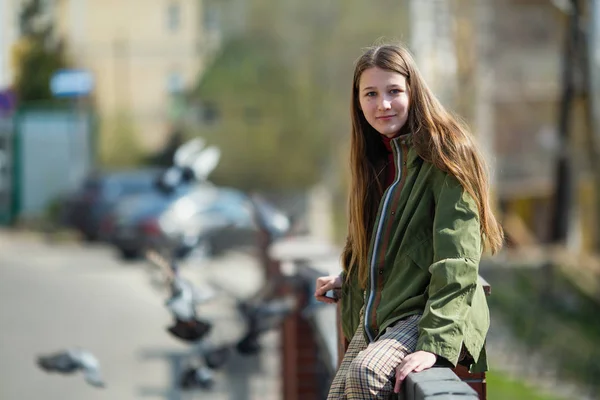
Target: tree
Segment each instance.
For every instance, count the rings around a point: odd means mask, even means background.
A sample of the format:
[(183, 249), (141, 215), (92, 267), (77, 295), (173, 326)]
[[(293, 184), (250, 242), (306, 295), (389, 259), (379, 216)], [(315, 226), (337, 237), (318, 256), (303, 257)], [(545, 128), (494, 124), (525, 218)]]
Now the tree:
[(214, 126), (203, 127), (201, 134), (212, 144), (218, 145), (223, 151), (222, 161), (212, 177), (215, 181), (245, 189), (292, 189), (305, 188), (317, 182), (322, 168), (324, 154), (323, 135), (311, 128), (311, 122), (302, 118), (303, 108), (301, 102), (300, 91), (291, 78), (289, 70), (285, 68), (276, 49), (278, 44), (267, 37), (246, 37), (232, 40), (225, 45), (221, 54), (202, 78), (193, 95), (205, 106), (217, 110), (219, 117)]
[(47, 100), (53, 100), (49, 85), (52, 74), (60, 68), (64, 68), (67, 64), (62, 43), (55, 36), (51, 20), (45, 12), (41, 0), (28, 0), (22, 7), (19, 18), (21, 37), (13, 49), (13, 61), (15, 65), (16, 74), (14, 84), (19, 102), (23, 102)]
[[(246, 22), (243, 36), (230, 41), (206, 73), (194, 93), (194, 97), (206, 106), (218, 110), (219, 120), (213, 127), (201, 127), (200, 133), (213, 143), (219, 144), (223, 151), (223, 158), (213, 177), (232, 184), (260, 189), (303, 189), (318, 182), (326, 182), (328, 188), (336, 192), (346, 191), (341, 178), (347, 171), (347, 149), (350, 127), (348, 110), (353, 64), (363, 47), (372, 44), (380, 37), (403, 38), (406, 33), (406, 1), (378, 0), (372, 3), (355, 0), (294, 0), (274, 3), (268, 0), (249, 0), (244, 4)], [(340, 204), (345, 204), (344, 195), (340, 195)]]

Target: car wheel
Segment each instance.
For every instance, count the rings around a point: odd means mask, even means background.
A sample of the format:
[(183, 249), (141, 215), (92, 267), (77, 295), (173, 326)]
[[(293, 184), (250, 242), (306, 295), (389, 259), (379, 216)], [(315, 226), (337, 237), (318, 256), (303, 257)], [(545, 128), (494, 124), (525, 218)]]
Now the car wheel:
[(188, 257), (192, 250), (193, 249), (187, 246), (182, 246), (176, 250), (175, 255), (178, 259), (184, 259), (187, 257)]
[(83, 233), (83, 237), (84, 241), (90, 243), (98, 241), (98, 236), (97, 234), (86, 232), (88, 233)]
[(122, 259), (127, 260), (133, 260), (138, 258), (139, 256), (139, 251), (134, 249), (119, 249), (120, 253)]

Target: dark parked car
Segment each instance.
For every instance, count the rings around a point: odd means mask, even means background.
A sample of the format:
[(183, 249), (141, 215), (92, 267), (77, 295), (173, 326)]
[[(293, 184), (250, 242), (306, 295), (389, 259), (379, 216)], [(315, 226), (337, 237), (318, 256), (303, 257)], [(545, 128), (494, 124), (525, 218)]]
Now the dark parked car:
[(212, 246), (212, 239), (218, 234), (226, 234), (231, 241), (242, 236), (248, 236), (257, 231), (257, 226), (252, 202), (246, 194), (236, 189), (205, 186), (191, 192), (177, 201), (159, 217), (159, 224), (164, 235), (166, 244), (172, 248), (188, 247), (192, 248), (200, 244)]
[(161, 170), (150, 168), (146, 169), (100, 173), (90, 176), (76, 193), (68, 197), (64, 205), (64, 218), (67, 225), (79, 231), (86, 240), (91, 241), (101, 238), (101, 225), (106, 216), (122, 197), (155, 191), (155, 181)]
[[(129, 259), (138, 257), (144, 249), (150, 246), (154, 247), (163, 240), (163, 233), (157, 219), (170, 205), (189, 193), (194, 188), (190, 185), (182, 185), (171, 191), (165, 192), (157, 190), (142, 194), (128, 196), (122, 199), (104, 219), (102, 226), (103, 236), (118, 249), (123, 258)], [(182, 249), (181, 253), (185, 253), (187, 249)]]
[[(112, 242), (125, 258), (132, 258), (139, 255), (146, 248), (151, 247), (169, 251), (180, 257), (184, 256), (201, 243), (210, 247), (216, 245), (220, 251), (224, 250), (223, 241), (226, 237), (227, 247), (246, 244), (252, 241), (255, 233), (259, 230), (258, 217), (271, 229), (281, 232), (290, 226), (286, 217), (263, 200), (258, 210), (255, 203), (244, 193), (235, 189), (217, 187), (207, 182), (177, 187), (174, 191), (165, 193), (158, 191), (154, 193), (127, 197), (118, 204), (111, 215), (112, 221)], [(213, 239), (219, 242), (213, 244)]]

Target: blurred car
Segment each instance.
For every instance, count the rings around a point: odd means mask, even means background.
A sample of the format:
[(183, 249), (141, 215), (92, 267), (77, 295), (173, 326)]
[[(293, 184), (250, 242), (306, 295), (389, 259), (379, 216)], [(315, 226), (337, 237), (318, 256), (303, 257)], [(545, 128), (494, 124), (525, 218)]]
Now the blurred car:
[(79, 190), (67, 198), (64, 205), (64, 212), (63, 217), (67, 225), (74, 228), (80, 232), (85, 240), (92, 241), (100, 238), (101, 223), (105, 217), (121, 198), (136, 194), (148, 193), (155, 190), (155, 181), (161, 170), (157, 168), (144, 169), (101, 173), (95, 174), (87, 178)]
[[(272, 229), (281, 233), (290, 225), (285, 216), (265, 201), (260, 199), (260, 210), (256, 207), (256, 202), (241, 191), (230, 188), (221, 188), (207, 182), (179, 187), (173, 191), (165, 193), (157, 192), (149, 195), (131, 196), (120, 202), (113, 215), (114, 225), (112, 241), (125, 259), (138, 256), (145, 248), (151, 247), (181, 257), (185, 256), (199, 244), (208, 244), (209, 248), (214, 244), (212, 240), (219, 237), (225, 238), (228, 246), (252, 242), (261, 225), (263, 220)], [(223, 250), (222, 243), (219, 248)]]
[(176, 202), (158, 219), (168, 247), (179, 249), (183, 247), (191, 249), (200, 244), (207, 246), (209, 254), (214, 254), (211, 248), (213, 245), (212, 241), (218, 233), (226, 235), (232, 246), (243, 237), (251, 241), (253, 236), (259, 229), (255, 218), (255, 211), (251, 199), (244, 193), (236, 189), (212, 187), (212, 188), (205, 187), (200, 190), (196, 190)]
[(267, 200), (256, 194), (254, 194), (249, 197), (248, 207), (252, 208), (253, 216), (252, 226), (234, 225), (216, 230), (212, 232), (206, 241), (211, 255), (218, 255), (234, 248), (264, 246), (266, 240), (271, 241), (288, 235), (291, 229), (291, 221), (289, 217)]
[(150, 246), (155, 247), (163, 238), (163, 234), (158, 222), (158, 217), (172, 204), (192, 191), (193, 187), (189, 185), (182, 185), (171, 191), (166, 192), (155, 189), (147, 193), (127, 196), (121, 200), (103, 220), (101, 230), (103, 236), (117, 248), (123, 258), (129, 259), (138, 257), (145, 248)]

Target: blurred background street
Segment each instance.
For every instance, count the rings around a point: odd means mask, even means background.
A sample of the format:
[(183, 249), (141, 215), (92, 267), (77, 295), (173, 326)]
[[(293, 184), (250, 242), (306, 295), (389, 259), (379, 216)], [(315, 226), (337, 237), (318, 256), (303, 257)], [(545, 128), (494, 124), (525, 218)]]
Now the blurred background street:
[[(411, 50), (427, 83), (446, 107), (464, 118), (483, 150), (491, 170), (492, 203), (505, 232), (506, 246), (496, 257), (483, 256), (479, 275), (489, 283), (492, 324), (488, 340), (491, 369), (485, 376), (461, 376), (486, 399), (549, 400), (600, 399), (600, 84), (600, 0), (128, 0), (0, 0), (0, 400), (141, 399), (324, 399), (340, 355), (336, 306), (316, 304), (312, 298), (316, 276), (340, 273), (339, 254), (347, 236), (348, 159), (350, 123), (348, 112), (353, 64), (365, 46), (399, 39)], [(101, 382), (95, 374), (94, 359), (100, 363)]]
[[(58, 245), (48, 244), (39, 236), (28, 235), (15, 237), (4, 231), (0, 231), (0, 352), (0, 399), (144, 399), (279, 399), (279, 376), (278, 337), (271, 334), (265, 340), (265, 351), (256, 356), (237, 356), (219, 375), (219, 379), (210, 394), (182, 392), (178, 387), (179, 377), (190, 357), (191, 349), (166, 334), (165, 329), (172, 321), (163, 304), (167, 294), (156, 271), (148, 270), (142, 262), (125, 264), (114, 257), (110, 249), (103, 246), (85, 248), (75, 243)], [(92, 391), (80, 376), (64, 377), (41, 373), (34, 363), (37, 356), (66, 346), (80, 346), (93, 352), (99, 359), (107, 386), (103, 391)], [(218, 276), (227, 282), (229, 276), (243, 278), (244, 286), (232, 281), (224, 284), (242, 296), (249, 296), (261, 286), (263, 275), (252, 255), (237, 253), (186, 270), (186, 275), (199, 285)], [(202, 307), (202, 313), (216, 324), (208, 339), (216, 344), (234, 341), (244, 332), (230, 297), (221, 295)]]

